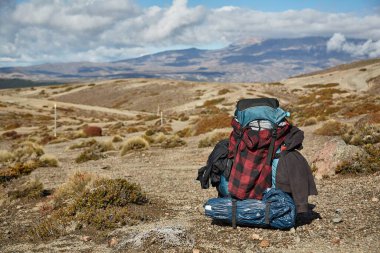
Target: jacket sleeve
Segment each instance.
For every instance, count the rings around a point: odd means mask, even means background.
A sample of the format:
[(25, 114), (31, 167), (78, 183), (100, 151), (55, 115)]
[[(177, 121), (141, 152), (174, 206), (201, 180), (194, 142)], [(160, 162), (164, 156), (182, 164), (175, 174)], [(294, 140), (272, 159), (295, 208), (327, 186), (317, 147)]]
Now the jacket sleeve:
[(308, 212), (308, 195), (317, 195), (317, 191), (315, 183), (309, 166), (306, 160), (299, 152), (294, 150), (290, 152), (286, 152), (280, 157), (277, 169), (276, 182), (276, 187), (286, 192), (291, 193), (297, 208), (298, 213)]

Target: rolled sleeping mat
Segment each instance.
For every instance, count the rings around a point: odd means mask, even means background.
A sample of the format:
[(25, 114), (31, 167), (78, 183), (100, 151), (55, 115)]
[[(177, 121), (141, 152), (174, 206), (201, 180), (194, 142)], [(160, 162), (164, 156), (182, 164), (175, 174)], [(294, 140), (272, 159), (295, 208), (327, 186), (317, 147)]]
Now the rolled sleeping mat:
[[(234, 212), (232, 198), (212, 198), (208, 200), (204, 206), (205, 210), (205, 215), (215, 220), (230, 224), (236, 219), (236, 224), (240, 226), (267, 227), (282, 229), (294, 228), (296, 216), (296, 207), (292, 198), (286, 193), (278, 189), (272, 188), (268, 188), (264, 193), (262, 200), (250, 199), (236, 201), (236, 209)], [(235, 213), (236, 217), (233, 217), (233, 213)]]

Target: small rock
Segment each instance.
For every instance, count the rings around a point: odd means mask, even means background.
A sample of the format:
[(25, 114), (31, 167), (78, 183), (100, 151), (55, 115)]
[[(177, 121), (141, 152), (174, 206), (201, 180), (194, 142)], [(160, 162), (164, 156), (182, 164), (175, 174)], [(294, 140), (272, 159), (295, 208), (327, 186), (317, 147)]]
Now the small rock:
[(3, 233), (7, 234), (11, 234), (11, 231), (9, 230), (7, 230)]
[(340, 238), (338, 237), (336, 237), (332, 239), (331, 242), (335, 244), (340, 244)]
[(339, 217), (334, 217), (332, 220), (333, 223), (338, 223), (342, 222), (342, 217), (338, 216)]
[(116, 238), (114, 237), (112, 237), (108, 242), (108, 246), (111, 247), (113, 247), (118, 244), (118, 242)]
[(89, 236), (83, 236), (79, 239), (85, 242), (87, 242), (91, 240), (91, 237)]
[(110, 170), (111, 168), (111, 166), (107, 165), (100, 168), (103, 170)]
[(261, 238), (259, 234), (252, 234), (251, 238), (254, 240), (261, 240), (259, 241), (263, 240), (262, 236)]
[(378, 202), (380, 200), (376, 197), (374, 197), (370, 200), (372, 200), (372, 202)]
[(296, 236), (295, 241), (297, 244), (300, 243), (301, 240), (299, 236)]
[(290, 234), (295, 234), (296, 231), (294, 227), (289, 230)]
[(270, 244), (269, 240), (264, 239), (264, 240), (261, 241), (259, 245), (260, 247), (265, 248), (270, 246)]
[(198, 249), (193, 249), (193, 253), (200, 253), (200, 250)]
[(21, 209), (22, 207), (23, 206), (20, 205), (16, 206), (16, 209)]

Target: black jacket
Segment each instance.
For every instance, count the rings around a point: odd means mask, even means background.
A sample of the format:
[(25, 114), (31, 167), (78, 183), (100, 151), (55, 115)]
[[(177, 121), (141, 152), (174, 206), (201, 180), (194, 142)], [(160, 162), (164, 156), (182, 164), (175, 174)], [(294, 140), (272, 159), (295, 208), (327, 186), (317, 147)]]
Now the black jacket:
[(307, 161), (296, 149), (302, 149), (302, 142), (304, 138), (304, 132), (293, 125), (285, 140), (286, 150), (281, 152), (277, 168), (276, 181), (276, 187), (291, 194), (295, 202), (298, 213), (303, 213), (308, 211), (308, 196), (318, 194), (312, 173)]
[(228, 148), (229, 140), (225, 139), (218, 142), (211, 153), (208, 158), (207, 165), (199, 169), (198, 172), (197, 180), (199, 180), (203, 189), (209, 188), (209, 182), (211, 181), (212, 186), (216, 187), (220, 182), (220, 175), (223, 174), (228, 179), (232, 165), (232, 160), (228, 158)]

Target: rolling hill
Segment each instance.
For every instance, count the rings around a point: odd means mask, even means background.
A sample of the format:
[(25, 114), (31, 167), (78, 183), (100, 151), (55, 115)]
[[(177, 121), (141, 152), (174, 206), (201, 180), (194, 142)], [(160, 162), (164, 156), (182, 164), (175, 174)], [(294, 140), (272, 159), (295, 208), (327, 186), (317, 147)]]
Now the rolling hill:
[[(354, 56), (342, 51), (327, 51), (327, 43), (330, 38), (318, 37), (306, 37), (304, 38), (280, 39), (271, 39), (246, 43), (233, 44), (221, 49), (213, 50), (205, 50), (194, 48), (166, 51), (131, 59), (105, 63), (96, 63), (88, 62), (45, 64), (27, 67), (12, 67), (0, 68), (0, 78), (14, 79), (12, 78), (28, 79), (36, 81), (73, 81), (87, 79), (149, 78), (164, 78), (198, 81), (235, 82), (266, 82), (282, 80), (288, 77), (332, 67), (341, 64), (364, 59), (365, 57)], [(347, 39), (347, 42), (357, 44), (366, 42), (365, 40), (355, 39)]]

